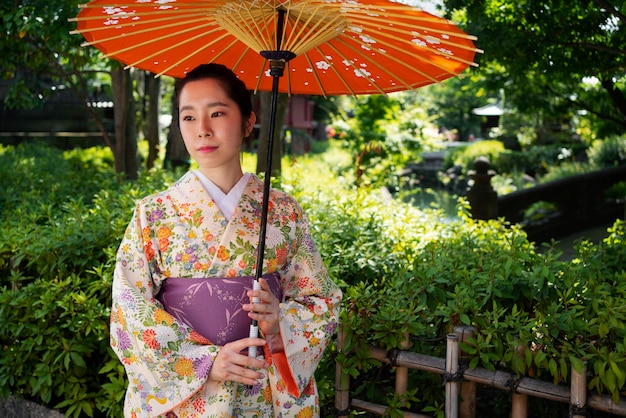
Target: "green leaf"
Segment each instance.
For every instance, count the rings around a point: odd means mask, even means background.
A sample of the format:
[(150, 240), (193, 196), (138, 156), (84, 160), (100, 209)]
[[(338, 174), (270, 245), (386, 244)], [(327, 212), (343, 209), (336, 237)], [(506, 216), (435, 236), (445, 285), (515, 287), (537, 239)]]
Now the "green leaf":
[(582, 373), (583, 371), (584, 366), (585, 368), (584, 362), (577, 357), (571, 354), (569, 356), (570, 364), (571, 362), (572, 366), (577, 373)]
[(76, 352), (73, 351), (69, 353), (71, 357), (73, 362), (78, 366), (84, 368), (88, 367), (87, 366), (82, 356)]

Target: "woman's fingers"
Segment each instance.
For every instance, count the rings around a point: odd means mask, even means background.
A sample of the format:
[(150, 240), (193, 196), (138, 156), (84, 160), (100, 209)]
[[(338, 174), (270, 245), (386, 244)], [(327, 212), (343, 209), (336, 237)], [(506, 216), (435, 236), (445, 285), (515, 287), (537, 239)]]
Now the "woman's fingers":
[(279, 304), (278, 300), (271, 291), (268, 283), (265, 279), (261, 278), (259, 282), (261, 286), (261, 290), (250, 290), (247, 294), (251, 301), (254, 298), (258, 298), (260, 302), (256, 303), (244, 304), (243, 309), (249, 312), (253, 312), (261, 314), (270, 314), (278, 312)]
[(261, 278), (259, 282), (261, 286), (261, 290), (252, 290), (247, 293), (249, 298), (259, 298), (259, 303), (243, 304), (243, 309), (248, 312), (249, 318), (257, 321), (260, 330), (265, 337), (279, 333), (279, 328), (278, 321), (280, 308), (279, 301), (271, 291), (269, 284), (265, 279)]
[(249, 357), (240, 353), (241, 351), (252, 346), (261, 346), (265, 344), (265, 340), (258, 338), (245, 338), (224, 345), (216, 357), (209, 375), (209, 380), (222, 381), (232, 381), (249, 385), (256, 385), (259, 379), (263, 379), (264, 374), (258, 370), (268, 368), (266, 361)]

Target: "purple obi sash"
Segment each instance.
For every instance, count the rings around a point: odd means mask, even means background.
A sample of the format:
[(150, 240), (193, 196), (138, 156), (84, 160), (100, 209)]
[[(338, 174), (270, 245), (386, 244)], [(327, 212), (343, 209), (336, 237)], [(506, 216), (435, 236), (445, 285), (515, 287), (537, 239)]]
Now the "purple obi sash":
[[(248, 337), (251, 323), (246, 311), (242, 310), (242, 305), (250, 303), (250, 299), (247, 295), (247, 291), (252, 289), (254, 276), (243, 276), (230, 278), (169, 278), (164, 281), (157, 298), (164, 306), (166, 311), (189, 326), (216, 345), (223, 345), (229, 342)], [(262, 276), (268, 281), (271, 291), (282, 302), (282, 293), (280, 276), (276, 273), (270, 273)]]

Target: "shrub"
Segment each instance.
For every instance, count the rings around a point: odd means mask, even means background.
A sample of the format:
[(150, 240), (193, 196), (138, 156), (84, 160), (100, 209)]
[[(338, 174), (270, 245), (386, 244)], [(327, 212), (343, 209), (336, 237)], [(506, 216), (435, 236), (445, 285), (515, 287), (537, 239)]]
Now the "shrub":
[(484, 141), (478, 141), (463, 147), (457, 147), (446, 155), (444, 162), (444, 168), (448, 168), (457, 165), (463, 166), (463, 173), (474, 169), (473, 165), (477, 158), (483, 156), (487, 158), (492, 163), (497, 160), (497, 157), (506, 151), (502, 142), (495, 140), (486, 140)]
[[(330, 347), (316, 372), (324, 410), (333, 402), (335, 359), (341, 362), (354, 379), (351, 394), (398, 408), (398, 399), (386, 393), (393, 386), (391, 370), (363, 357), (358, 347), (371, 343), (386, 349), (398, 348), (408, 332), (414, 351), (443, 357), (445, 335), (458, 323), (477, 326), (476, 338), (465, 345), (474, 355), (471, 366), (506, 367), (519, 373), (559, 382), (568, 380), (568, 367), (586, 357), (594, 374), (589, 387), (616, 396), (625, 388), (626, 288), (626, 228), (620, 220), (609, 230), (607, 238), (599, 245), (581, 240), (574, 263), (559, 261), (559, 252), (550, 246), (539, 252), (518, 226), (508, 226), (499, 221), (474, 221), (468, 217), (466, 203), (460, 202), (458, 220), (443, 222), (439, 210), (423, 211), (401, 203), (384, 201), (375, 190), (356, 189), (321, 157), (308, 156), (285, 168), (281, 186), (300, 201), (310, 217), (312, 231), (332, 277), (342, 286), (345, 294), (341, 319), (348, 329), (348, 349), (356, 349), (355, 357)], [(138, 183), (121, 183), (106, 165), (106, 158), (95, 164), (79, 153), (67, 155), (51, 149), (17, 147), (0, 149), (0, 156), (12, 169), (0, 169), (15, 196), (0, 196), (2, 223), (0, 233), (0, 394), (10, 393), (63, 409), (68, 416), (120, 416), (126, 382), (123, 368), (108, 347), (108, 323), (114, 255), (137, 198), (164, 187), (179, 175), (163, 172), (144, 173)], [(411, 410), (438, 410), (442, 402), (441, 377), (411, 374)], [(99, 184), (95, 184), (83, 173), (101, 168)], [(520, 344), (527, 350), (522, 358), (516, 356)]]
[(626, 135), (610, 137), (602, 140), (595, 140), (588, 152), (589, 161), (592, 165), (598, 168), (605, 168), (624, 165), (626, 164)]
[(13, 394), (64, 410), (68, 416), (121, 416), (121, 401), (125, 388), (123, 368), (109, 349), (108, 327), (114, 254), (132, 214), (136, 199), (151, 190), (162, 187), (170, 179), (166, 173), (146, 175), (141, 182), (132, 184), (121, 182), (113, 172), (106, 152), (98, 149), (65, 152), (44, 146), (27, 145), (1, 149), (0, 165), (8, 191), (0, 199), (2, 222), (0, 229), (0, 345), (0, 395)]

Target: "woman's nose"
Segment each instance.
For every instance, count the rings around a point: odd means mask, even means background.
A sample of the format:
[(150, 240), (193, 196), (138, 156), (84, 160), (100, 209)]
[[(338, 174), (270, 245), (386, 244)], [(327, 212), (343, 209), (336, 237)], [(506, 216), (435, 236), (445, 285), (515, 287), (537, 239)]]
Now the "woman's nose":
[(212, 136), (212, 132), (209, 121), (205, 119), (203, 119), (199, 125), (198, 136), (199, 138), (204, 137), (210, 137)]

